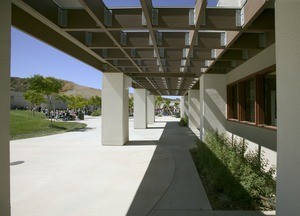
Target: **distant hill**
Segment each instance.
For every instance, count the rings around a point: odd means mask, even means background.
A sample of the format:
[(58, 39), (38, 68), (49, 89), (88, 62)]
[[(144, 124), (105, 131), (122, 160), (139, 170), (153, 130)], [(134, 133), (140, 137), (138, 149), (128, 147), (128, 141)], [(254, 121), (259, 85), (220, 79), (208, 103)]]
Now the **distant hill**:
[(11, 78), (11, 91), (20, 92), (25, 92), (28, 87), (27, 80), (26, 78), (12, 77)]
[[(68, 81), (64, 80), (60, 80), (64, 82), (64, 86), (61, 91), (61, 93), (69, 95), (81, 95), (84, 97), (88, 98), (92, 96), (96, 96), (96, 95), (101, 97), (101, 90), (84, 86)], [(11, 91), (20, 92), (24, 92), (26, 91), (28, 87), (27, 78), (11, 77)]]

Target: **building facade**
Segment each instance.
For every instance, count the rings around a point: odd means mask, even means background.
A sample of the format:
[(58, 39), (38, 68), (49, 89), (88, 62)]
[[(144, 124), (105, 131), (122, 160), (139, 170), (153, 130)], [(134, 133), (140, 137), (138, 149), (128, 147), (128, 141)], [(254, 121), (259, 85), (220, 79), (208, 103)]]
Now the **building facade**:
[[(135, 128), (143, 128), (147, 126), (147, 112), (154, 112), (147, 105), (149, 92), (153, 95), (179, 95), (184, 96), (181, 104), (185, 113), (189, 118), (191, 127), (200, 132), (199, 139), (205, 139), (205, 134), (212, 129), (227, 133), (229, 137), (245, 140), (251, 147), (265, 153), (270, 162), (277, 166), (277, 204), (276, 215), (281, 216), (290, 216), (299, 215), (300, 191), (300, 144), (300, 116), (299, 112), (300, 102), (300, 63), (299, 59), (300, 45), (299, 29), (300, 12), (300, 2), (296, 0), (248, 0), (239, 8), (206, 8), (202, 0), (198, 0), (193, 8), (154, 8), (150, 0), (140, 0), (141, 8), (121, 9), (109, 8), (100, 0), (65, 1), (61, 0), (33, 1), (13, 0), (1, 0), (0, 5), (0, 123), (0, 216), (10, 216), (9, 112), (10, 106), (10, 67), (11, 29), (12, 25), (94, 67), (103, 72), (102, 115), (102, 145), (124, 145), (128, 140), (128, 88), (133, 84), (136, 89), (135, 98)], [(110, 122), (118, 122), (117, 126)]]

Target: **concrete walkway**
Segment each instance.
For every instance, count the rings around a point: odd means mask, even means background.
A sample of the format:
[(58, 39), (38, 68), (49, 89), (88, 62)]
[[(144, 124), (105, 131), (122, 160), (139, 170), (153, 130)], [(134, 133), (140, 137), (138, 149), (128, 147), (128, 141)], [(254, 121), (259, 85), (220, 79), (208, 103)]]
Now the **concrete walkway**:
[(187, 128), (178, 127), (177, 119), (169, 117), (157, 118), (155, 123), (150, 125), (148, 129), (133, 130), (133, 120), (130, 118), (130, 141), (126, 146), (113, 147), (101, 146), (101, 118), (89, 117), (85, 121), (88, 125), (87, 129), (80, 131), (43, 137), (11, 141), (11, 188), (12, 216), (104, 216), (135, 215), (139, 216), (148, 215), (154, 216), (163, 215), (210, 215), (246, 215), (253, 216), (266, 214), (255, 212), (224, 212), (212, 211), (208, 200), (188, 150), (194, 145), (195, 135)]

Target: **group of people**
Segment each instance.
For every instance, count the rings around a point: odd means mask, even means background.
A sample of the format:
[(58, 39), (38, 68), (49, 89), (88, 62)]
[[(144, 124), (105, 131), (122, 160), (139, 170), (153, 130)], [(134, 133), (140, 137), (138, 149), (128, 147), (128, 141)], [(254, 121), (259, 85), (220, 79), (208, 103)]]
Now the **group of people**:
[(79, 115), (85, 115), (86, 111), (85, 109), (76, 109), (58, 110), (50, 110), (50, 112), (47, 108), (41, 109), (43, 108), (39, 107), (35, 109), (37, 110), (35, 111), (42, 112), (43, 112), (46, 118), (49, 119), (66, 121), (70, 121), (79, 119)]
[(49, 113), (49, 110), (47, 108), (43, 110), (44, 113), (46, 118), (57, 120), (69, 121), (78, 119), (78, 116), (80, 111), (74, 110), (68, 110), (70, 109), (64, 110), (51, 110)]
[(178, 113), (179, 113), (179, 109), (175, 107), (169, 107), (171, 108), (165, 107), (161, 108), (156, 108), (155, 111), (155, 115), (171, 116), (175, 116), (177, 112)]

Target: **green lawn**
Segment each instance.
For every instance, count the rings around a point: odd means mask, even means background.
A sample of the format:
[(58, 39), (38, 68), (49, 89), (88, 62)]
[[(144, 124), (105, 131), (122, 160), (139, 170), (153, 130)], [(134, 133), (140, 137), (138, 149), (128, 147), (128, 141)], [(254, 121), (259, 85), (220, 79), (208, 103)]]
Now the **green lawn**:
[(50, 121), (45, 118), (43, 113), (36, 112), (33, 118), (31, 111), (12, 110), (14, 111), (10, 111), (10, 130), (11, 128), (10, 137), (11, 140), (43, 136), (72, 131), (85, 128), (86, 124), (74, 122), (53, 122), (52, 128), (50, 125)]

